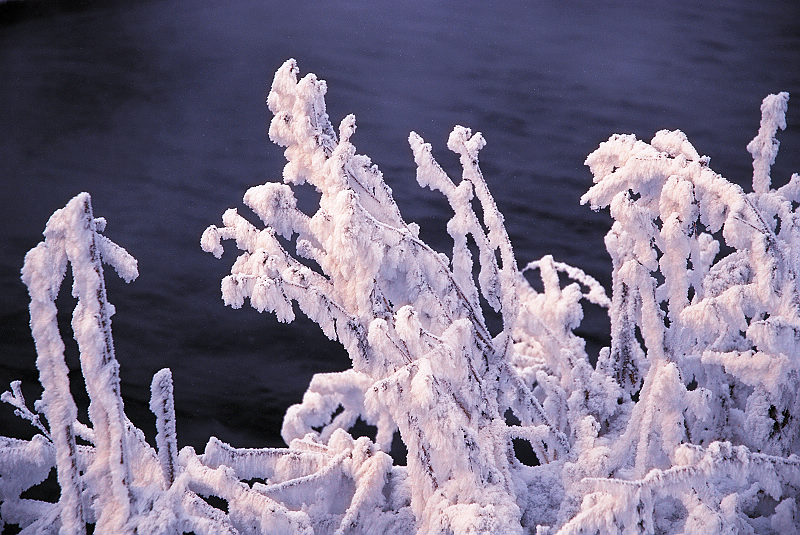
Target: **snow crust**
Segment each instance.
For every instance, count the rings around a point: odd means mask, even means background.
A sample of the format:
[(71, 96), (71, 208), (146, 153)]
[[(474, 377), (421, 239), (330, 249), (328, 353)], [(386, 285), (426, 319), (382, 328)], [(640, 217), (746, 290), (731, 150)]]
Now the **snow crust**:
[[(202, 234), (201, 248), (220, 258), (224, 240), (232, 240), (241, 253), (220, 285), (224, 302), (236, 309), (248, 303), (288, 323), (301, 311), (347, 349), (353, 368), (314, 376), (301, 402), (287, 410), (281, 431), (288, 448), (241, 449), (211, 437), (202, 454), (188, 447), (178, 451), (171, 371), (163, 369), (153, 377), (150, 407), (157, 418), (155, 448), (125, 416), (110, 321), (114, 308), (106, 298), (103, 262), (129, 282), (137, 276), (136, 260), (103, 235), (105, 219), (94, 219), (89, 194), (81, 193), (49, 219), (42, 242), (28, 253), (21, 275), (31, 295), (31, 321), (43, 394), (30, 410), (16, 381), (1, 398), (39, 431), (31, 441), (0, 437), (0, 524), (18, 524), (24, 533), (84, 533), (91, 523), (96, 533), (438, 533), (442, 534), (515, 533), (797, 533), (800, 522), (800, 394), (800, 304), (798, 278), (800, 176), (775, 190), (769, 172), (778, 150), (777, 129), (785, 128), (786, 92), (764, 98), (760, 131), (748, 147), (755, 163), (751, 194), (717, 174), (680, 131), (659, 131), (648, 144), (630, 135), (613, 135), (585, 160), (595, 182), (580, 201), (596, 210), (608, 208), (615, 222), (605, 239), (613, 267), (611, 296), (587, 273), (546, 256), (519, 268), (499, 211), (480, 170), (479, 153), (487, 141), (466, 127), (456, 126), (446, 144), (461, 159), (462, 177), (451, 179), (432, 156), (432, 147), (413, 131), (409, 137), (420, 186), (442, 193), (454, 213), (446, 226), (454, 247), (449, 255), (434, 250), (419, 239), (419, 226), (404, 220), (379, 169), (350, 142), (357, 125), (349, 114), (335, 131), (325, 111), (326, 84), (311, 73), (298, 80), (298, 66), (290, 59), (277, 71), (267, 102), (273, 114), (269, 138), (286, 149), (282, 183), (270, 182), (247, 190), (243, 202), (264, 224), (255, 226), (232, 208)], [(90, 402), (88, 425), (76, 420), (54, 303), (69, 265), (77, 304), (72, 323)], [(611, 322), (611, 344), (592, 361), (576, 331), (583, 317), (583, 301), (607, 308)], [(62, 493), (56, 504), (20, 497), (42, 481), (54, 467)], [(312, 215), (299, 211), (292, 187), (307, 183), (320, 192), (319, 206)], [(407, 466), (394, 465), (388, 451), (397, 432), (408, 450)], [(539, 464), (526, 467), (515, 456), (514, 441), (528, 442)], [(487, 327), (481, 299), (502, 316), (502, 330), (494, 335)], [(375, 439), (350, 435), (358, 419), (378, 428)], [(541, 293), (525, 277), (541, 277)]]

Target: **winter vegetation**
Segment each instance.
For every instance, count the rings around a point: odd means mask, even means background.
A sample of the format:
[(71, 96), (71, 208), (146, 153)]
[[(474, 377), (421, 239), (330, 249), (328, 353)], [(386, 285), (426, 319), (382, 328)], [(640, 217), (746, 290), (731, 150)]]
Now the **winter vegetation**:
[[(269, 137), (286, 150), (283, 183), (271, 182), (247, 190), (243, 201), (261, 222), (257, 226), (231, 208), (202, 235), (201, 247), (219, 258), (228, 239), (242, 252), (221, 284), (224, 303), (236, 309), (248, 303), (289, 323), (300, 310), (349, 352), (351, 370), (314, 376), (302, 400), (287, 411), (281, 431), (287, 448), (240, 449), (211, 437), (203, 452), (177, 447), (171, 373), (167, 368), (154, 375), (150, 407), (158, 420), (154, 445), (125, 416), (110, 321), (114, 308), (106, 298), (103, 263), (129, 282), (137, 276), (136, 260), (102, 234), (106, 221), (93, 215), (89, 194), (81, 193), (49, 218), (42, 242), (27, 254), (21, 275), (30, 292), (31, 325), (43, 395), (30, 407), (16, 381), (1, 398), (39, 431), (30, 441), (0, 436), (0, 525), (16, 524), (26, 533), (254, 534), (344, 533), (446, 534), (799, 533), (800, 516), (800, 285), (797, 272), (800, 249), (800, 175), (775, 188), (769, 172), (778, 150), (777, 130), (785, 128), (786, 92), (764, 98), (759, 133), (747, 147), (753, 158), (753, 187), (749, 194), (716, 173), (680, 131), (659, 131), (649, 143), (628, 135), (613, 135), (585, 160), (595, 180), (581, 201), (596, 210), (608, 208), (615, 222), (605, 239), (614, 270), (610, 295), (587, 273), (546, 256), (520, 269), (498, 209), (479, 168), (482, 135), (457, 125), (446, 144), (459, 158), (464, 174), (454, 181), (434, 160), (430, 145), (413, 132), (409, 138), (420, 186), (442, 193), (454, 212), (446, 227), (454, 243), (450, 255), (434, 250), (419, 238), (419, 226), (404, 220), (380, 171), (351, 144), (355, 118), (347, 115), (335, 132), (325, 111), (325, 82), (310, 74), (298, 80), (296, 63), (290, 59), (277, 71), (267, 103), (273, 114)], [(81, 422), (70, 391), (54, 303), (69, 264), (77, 303), (72, 323), (90, 404), (88, 422)], [(611, 345), (590, 356), (575, 330), (582, 321), (584, 301), (608, 309)], [(25, 497), (55, 469), (62, 494), (55, 504)], [(320, 196), (313, 215), (298, 209), (295, 188), (311, 184)], [(388, 452), (397, 433), (408, 450), (407, 465), (394, 464)], [(532, 467), (517, 460), (513, 443), (528, 442), (538, 462)], [(358, 419), (378, 428), (374, 440), (349, 432)], [(486, 324), (490, 308), (503, 320), (495, 333)]]

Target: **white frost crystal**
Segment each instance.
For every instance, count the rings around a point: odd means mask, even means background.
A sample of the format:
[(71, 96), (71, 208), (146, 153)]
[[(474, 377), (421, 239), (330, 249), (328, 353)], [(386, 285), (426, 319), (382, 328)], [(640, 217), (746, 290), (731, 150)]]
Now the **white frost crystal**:
[[(483, 136), (457, 125), (446, 145), (459, 156), (464, 173), (454, 182), (433, 158), (430, 145), (412, 131), (409, 139), (420, 185), (442, 193), (454, 212), (446, 227), (454, 243), (451, 257), (435, 251), (419, 239), (419, 226), (404, 220), (380, 171), (351, 144), (356, 118), (347, 115), (336, 133), (325, 111), (326, 84), (311, 74), (299, 80), (293, 59), (278, 69), (269, 97), (271, 140), (285, 148), (284, 184), (270, 182), (247, 190), (243, 201), (264, 224), (257, 227), (232, 209), (202, 234), (201, 248), (221, 258), (224, 240), (233, 240), (242, 252), (221, 284), (224, 302), (237, 309), (246, 303), (291, 322), (299, 309), (348, 350), (353, 369), (314, 376), (301, 402), (287, 410), (281, 432), (289, 448), (237, 449), (212, 437), (201, 455), (188, 447), (178, 452), (171, 372), (164, 368), (153, 377), (150, 406), (156, 417), (156, 448), (125, 417), (110, 326), (113, 308), (106, 300), (102, 263), (111, 264), (126, 282), (137, 276), (135, 259), (104, 236), (105, 220), (93, 218), (88, 194), (80, 194), (48, 221), (44, 241), (28, 253), (22, 275), (31, 295), (31, 322), (44, 396), (29, 410), (18, 381), (1, 397), (40, 432), (29, 441), (0, 437), (0, 523), (18, 524), (25, 533), (82, 533), (93, 523), (96, 533), (507, 533), (797, 533), (800, 490), (800, 301), (798, 282), (800, 176), (775, 190), (769, 172), (778, 150), (776, 131), (785, 127), (786, 92), (764, 99), (760, 132), (748, 146), (755, 162), (752, 194), (714, 173), (681, 131), (660, 131), (649, 144), (629, 135), (613, 135), (586, 159), (595, 183), (581, 200), (596, 209), (609, 207), (614, 223), (605, 240), (613, 265), (611, 297), (585, 272), (545, 256), (520, 271), (501, 216), (479, 168)], [(90, 402), (90, 427), (78, 421), (55, 317), (55, 301), (68, 264), (72, 266), (77, 307), (72, 321)], [(591, 360), (575, 331), (583, 317), (583, 300), (609, 309), (612, 344)], [(57, 504), (20, 497), (43, 480), (54, 466), (62, 492)], [(320, 193), (319, 207), (312, 215), (299, 211), (292, 186), (308, 183)], [(408, 466), (394, 466), (388, 452), (397, 432), (408, 450)], [(539, 464), (527, 467), (516, 458), (513, 441), (528, 441)], [(493, 335), (486, 326), (481, 298), (502, 317), (502, 330)], [(375, 440), (349, 434), (359, 419), (378, 428)], [(544, 290), (536, 292), (523, 273), (536, 270)], [(226, 501), (225, 511), (202, 499), (213, 496)]]

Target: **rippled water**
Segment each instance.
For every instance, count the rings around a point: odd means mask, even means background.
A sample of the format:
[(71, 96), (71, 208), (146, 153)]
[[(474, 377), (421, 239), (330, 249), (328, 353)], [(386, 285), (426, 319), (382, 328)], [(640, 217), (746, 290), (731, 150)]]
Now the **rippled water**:
[[(218, 284), (236, 257), (230, 250), (220, 262), (199, 249), (199, 236), (227, 207), (240, 207), (245, 188), (280, 176), (284, 158), (265, 136), (269, 117), (264, 101), (275, 69), (288, 57), (329, 82), (328, 110), (334, 124), (351, 111), (357, 115), (356, 147), (379, 164), (407, 220), (421, 223), (424, 237), (446, 252), (446, 204), (434, 194), (417, 188), (407, 135), (413, 129), (433, 144), (445, 168), (458, 175), (457, 159), (444, 148), (451, 127), (458, 123), (483, 132), (489, 143), (482, 153), (482, 169), (504, 215), (520, 264), (549, 253), (584, 269), (608, 285), (610, 266), (602, 241), (610, 219), (577, 203), (592, 181), (583, 158), (612, 133), (630, 131), (647, 140), (661, 128), (681, 128), (718, 173), (746, 185), (752, 172), (745, 146), (758, 129), (760, 99), (772, 91), (793, 91), (782, 151), (772, 173), (776, 183), (800, 168), (800, 12), (794, 2), (735, 2), (725, 9), (703, 9), (690, 2), (666, 2), (550, 7), (521, 2), (339, 2), (155, 1), (95, 3), (73, 9), (0, 9), (0, 176), (2, 180), (0, 271), (0, 384), (22, 378), (31, 401), (38, 396), (33, 344), (27, 326), (27, 294), (18, 276), (24, 254), (39, 241), (48, 215), (80, 191), (91, 191), (96, 214), (108, 218), (107, 235), (139, 258), (141, 278), (127, 286), (107, 271), (110, 300), (118, 307), (113, 326), (127, 412), (150, 435), (154, 421), (146, 409), (151, 375), (166, 365), (174, 370), (179, 442), (201, 447), (212, 434), (241, 446), (278, 445), (280, 421), (287, 405), (299, 401), (312, 373), (347, 368), (347, 356), (306, 320), (280, 326), (272, 316), (222, 306)], [(607, 325), (595, 313), (582, 330), (593, 352), (606, 341)], [(25, 434), (9, 409), (0, 407), (0, 434)], [(67, 339), (71, 301), (65, 288), (61, 315)], [(73, 347), (69, 365), (78, 369)]]

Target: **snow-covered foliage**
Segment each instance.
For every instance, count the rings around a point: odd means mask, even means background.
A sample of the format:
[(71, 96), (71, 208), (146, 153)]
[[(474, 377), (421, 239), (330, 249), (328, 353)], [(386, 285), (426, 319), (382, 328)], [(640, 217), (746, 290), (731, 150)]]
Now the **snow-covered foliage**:
[[(454, 182), (432, 157), (431, 147), (413, 132), (409, 139), (420, 185), (442, 193), (454, 212), (446, 227), (454, 242), (451, 255), (435, 251), (419, 238), (419, 226), (404, 220), (378, 168), (351, 145), (356, 120), (348, 115), (335, 132), (325, 111), (326, 84), (311, 73), (298, 81), (296, 63), (291, 59), (278, 70), (269, 96), (271, 140), (286, 148), (283, 184), (271, 182), (247, 190), (243, 200), (264, 225), (255, 225), (231, 209), (202, 235), (202, 248), (220, 258), (224, 240), (234, 240), (241, 253), (222, 283), (223, 300), (235, 309), (246, 303), (290, 322), (298, 309), (347, 349), (353, 368), (315, 376), (301, 402), (287, 411), (281, 432), (289, 448), (237, 449), (212, 437), (202, 454), (177, 446), (171, 375), (165, 368), (153, 377), (151, 408), (158, 422), (154, 448), (125, 417), (110, 327), (113, 308), (106, 300), (102, 263), (111, 264), (126, 281), (136, 277), (136, 260), (100, 234), (106, 221), (93, 218), (88, 194), (80, 194), (48, 221), (44, 241), (27, 255), (22, 276), (31, 294), (31, 324), (44, 394), (29, 410), (17, 381), (2, 397), (39, 431), (31, 441), (0, 437), (0, 522), (19, 524), (25, 533), (82, 533), (92, 523), (96, 533), (749, 533), (797, 533), (800, 522), (800, 305), (798, 279), (800, 175), (773, 190), (769, 171), (777, 153), (776, 130), (785, 128), (786, 92), (764, 98), (760, 132), (747, 148), (753, 154), (753, 192), (748, 194), (713, 171), (680, 131), (659, 131), (650, 143), (615, 134), (586, 159), (596, 183), (581, 200), (595, 209), (608, 207), (615, 221), (606, 239), (613, 266), (612, 297), (587, 273), (546, 256), (519, 269), (501, 216), (479, 169), (478, 154), (485, 143), (480, 133), (456, 126), (446, 144), (460, 159), (464, 174)], [(78, 301), (73, 323), (90, 401), (88, 426), (78, 421), (55, 319), (55, 300), (69, 262)], [(609, 309), (612, 345), (591, 357), (574, 331), (582, 321), (584, 300)], [(23, 498), (22, 493), (44, 480), (55, 467), (62, 493), (57, 504)], [(319, 192), (319, 206), (312, 215), (298, 209), (294, 189), (306, 182)], [(388, 453), (396, 433), (408, 449), (407, 466), (394, 465)], [(539, 465), (525, 466), (515, 457), (514, 442), (528, 441)], [(354, 437), (349, 431), (359, 419), (377, 428), (376, 438)], [(492, 333), (484, 317), (490, 306), (501, 318), (501, 328)], [(544, 290), (536, 291), (526, 277), (538, 272)]]

